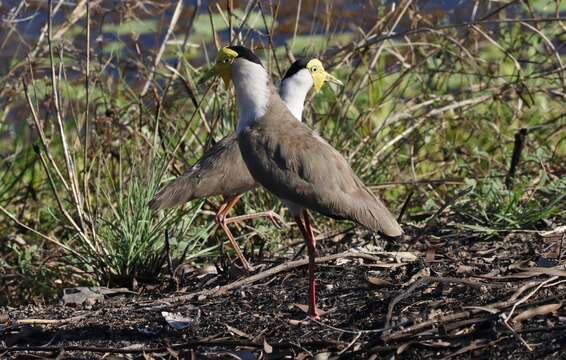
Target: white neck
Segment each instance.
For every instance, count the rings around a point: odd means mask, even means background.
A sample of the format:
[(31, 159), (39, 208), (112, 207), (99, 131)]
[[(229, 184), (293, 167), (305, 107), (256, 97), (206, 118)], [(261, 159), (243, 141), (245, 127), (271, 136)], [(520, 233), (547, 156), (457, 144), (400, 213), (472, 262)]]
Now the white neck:
[(304, 103), (307, 95), (313, 84), (312, 77), (307, 69), (303, 69), (282, 81), (280, 85), (279, 92), (282, 99), (296, 119), (302, 122), (302, 115), (304, 107)]
[(260, 65), (244, 59), (236, 59), (231, 66), (231, 74), (234, 85), (239, 115), (239, 120), (237, 126), (237, 132), (239, 133), (251, 125), (258, 119), (262, 117), (266, 112), (270, 94), (269, 89), (269, 77), (265, 69)]

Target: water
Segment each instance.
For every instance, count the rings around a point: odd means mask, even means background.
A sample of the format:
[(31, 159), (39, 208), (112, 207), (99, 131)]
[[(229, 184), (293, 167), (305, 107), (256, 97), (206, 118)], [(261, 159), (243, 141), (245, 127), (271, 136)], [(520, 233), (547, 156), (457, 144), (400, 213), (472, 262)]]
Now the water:
[[(96, 64), (105, 64), (104, 75), (124, 79), (135, 90), (143, 85), (164, 38), (176, 5), (174, 1), (150, 0), (142, 1), (90, 0), (92, 5), (91, 16), (91, 54)], [(302, 0), (298, 26), (296, 20), (299, 0), (274, 2), (261, 0), (268, 27), (272, 22), (272, 15), (278, 5), (275, 32), (272, 40), (282, 57), (287, 46), (296, 55), (308, 55), (330, 47), (344, 45), (368, 31), (394, 7), (399, 7), (399, 1), (385, 0), (364, 0), (360, 1), (342, 0)], [(47, 1), (0, 0), (0, 15), (2, 22), (0, 28), (0, 105), (5, 110), (1, 118), (22, 118), (20, 110), (6, 105), (13, 101), (9, 94), (21, 94), (20, 81), (23, 75), (28, 76), (28, 69), (24, 61), (28, 55), (33, 53), (42, 29), (46, 24), (48, 16)], [(204, 53), (214, 57), (215, 49), (210, 23), (209, 8), (220, 43), (228, 44), (231, 32), (216, 7), (226, 8), (226, 1), (202, 1), (197, 8), (197, 0), (185, 0), (183, 11), (161, 61), (174, 65), (179, 58), (180, 45), (189, 26), (189, 21), (196, 8), (197, 14), (188, 39), (188, 47), (183, 56), (194, 65), (202, 64), (206, 60)], [(415, 0), (395, 30), (402, 31), (411, 27), (416, 11), (423, 20), (419, 24), (440, 25), (465, 22), (484, 17), (503, 4), (499, 2), (467, 0)], [(69, 26), (69, 21), (75, 14), (78, 1), (65, 0), (53, 17), (55, 37), (63, 29), (62, 35), (54, 41), (57, 56), (62, 48), (67, 80), (81, 80), (84, 72), (85, 46), (84, 13), (80, 14), (76, 22)], [(259, 45), (269, 43), (263, 19), (257, 7), (250, 16), (242, 32), (247, 44)], [(49, 63), (45, 51), (39, 51), (34, 59), (35, 79), (47, 78)], [(530, 2), (540, 16), (553, 16), (552, 0), (538, 0)], [(234, 0), (234, 30), (238, 28), (248, 2)], [(521, 1), (505, 9), (504, 15), (508, 17), (527, 16)], [(560, 11), (566, 12), (566, 1), (562, 1)], [(57, 8), (59, 1), (55, 0), (53, 5)]]
[[(153, 55), (162, 42), (175, 7), (175, 1), (129, 1), (103, 0), (91, 10), (93, 50), (100, 51), (107, 56), (111, 54), (142, 59)], [(299, 37), (293, 50), (300, 51), (302, 46), (311, 42), (311, 37), (329, 32), (333, 34), (352, 34), (360, 29), (365, 32), (369, 31), (385, 12), (393, 6), (398, 6), (399, 1), (359, 1), (343, 0), (331, 1), (303, 0), (297, 30)], [(2, 22), (0, 33), (0, 75), (6, 75), (13, 63), (24, 58), (34, 48), (39, 35), (47, 20), (47, 1), (24, 2), (20, 0), (2, 0), (0, 4), (0, 15)], [(413, 2), (417, 9), (433, 22), (439, 24), (472, 20), (475, 0), (421, 0)], [(194, 30), (188, 41), (194, 46), (206, 46), (213, 51), (209, 21), (208, 8), (212, 11), (219, 38), (224, 43), (228, 43), (229, 31), (218, 14), (217, 5), (225, 9), (227, 1), (202, 1), (199, 7)], [(272, 39), (276, 46), (288, 45), (294, 35), (298, 1), (287, 1), (281, 1), (278, 12), (276, 34)], [(63, 35), (63, 40), (74, 45), (78, 50), (84, 50), (84, 15)], [(188, 20), (198, 4), (196, 0), (185, 0), (183, 13), (175, 29), (174, 39), (181, 40), (188, 24)], [(248, 34), (247, 39), (256, 43), (268, 41), (259, 11), (255, 11), (248, 23), (258, 30)], [(55, 14), (54, 19), (55, 32), (62, 27), (71, 16), (78, 2), (66, 0)], [(500, 5), (494, 2), (481, 1), (475, 17), (480, 17)], [(271, 13), (278, 2), (260, 1), (271, 25)], [(237, 15), (242, 15), (248, 1), (234, 1)], [(399, 25), (397, 30), (404, 30), (411, 22), (409, 11)], [(54, 0), (54, 8), (60, 2)], [(235, 28), (240, 23), (234, 20)], [(194, 56), (197, 62), (202, 57)]]

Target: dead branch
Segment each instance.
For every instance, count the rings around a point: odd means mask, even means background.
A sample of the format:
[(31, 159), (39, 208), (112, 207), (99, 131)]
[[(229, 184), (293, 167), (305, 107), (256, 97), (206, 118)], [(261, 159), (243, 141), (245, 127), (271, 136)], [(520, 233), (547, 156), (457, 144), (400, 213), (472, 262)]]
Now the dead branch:
[[(5, 346), (0, 346), (0, 352), (4, 353), (21, 352), (55, 352), (59, 353), (63, 351), (70, 352), (116, 353), (125, 354), (153, 353), (160, 352), (167, 352), (168, 349), (179, 350), (195, 348), (199, 346), (235, 348), (236, 347), (259, 348), (263, 348), (263, 343), (255, 343), (249, 340), (241, 341), (220, 339), (222, 340), (197, 340), (171, 345), (166, 347), (128, 348), (104, 347), (80, 346), (13, 346), (9, 347)], [(273, 348), (283, 349), (307, 347), (310, 348), (323, 348), (343, 346), (348, 344), (338, 341), (314, 341), (310, 342), (302, 343), (283, 342), (270, 344)]]
[[(295, 268), (308, 265), (308, 258), (299, 260), (287, 262), (248, 277), (217, 288), (203, 290), (176, 297), (166, 299), (168, 302), (173, 301), (184, 301), (192, 299), (196, 297), (219, 296), (226, 294), (229, 291), (254, 283), (258, 281), (272, 276), (282, 272), (288, 271)], [(358, 258), (365, 259), (370, 261), (379, 262), (380, 260), (374, 256), (364, 253), (352, 251), (347, 251), (318, 258), (317, 257), (316, 262), (318, 264), (327, 262), (342, 258)]]
[(422, 285), (435, 282), (450, 283), (460, 283), (477, 288), (478, 288), (485, 284), (480, 283), (467, 279), (463, 279), (451, 277), (424, 277), (414, 282), (407, 290), (395, 297), (389, 304), (388, 309), (386, 320), (385, 328), (389, 330), (393, 311), (395, 305), (401, 301), (406, 298), (417, 288)]
[(526, 138), (529, 130), (525, 128), (521, 128), (515, 135), (515, 141), (511, 160), (510, 165), (505, 181), (506, 186), (509, 190), (513, 188), (513, 183), (518, 163), (519, 163), (522, 151), (524, 147)]
[(178, 21), (182, 11), (183, 5), (183, 1), (178, 0), (168, 28), (166, 34), (163, 39), (162, 43), (155, 58), (152, 68), (141, 93), (140, 92), (140, 97), (143, 97), (147, 92), (150, 86), (155, 74), (156, 69), (160, 62), (168, 41)]
[[(420, 332), (432, 326), (470, 318), (472, 316), (486, 311), (490, 313), (490, 316), (495, 317), (504, 309), (514, 305), (516, 301), (514, 299), (494, 303), (480, 307), (470, 307), (465, 311), (457, 312), (421, 322), (394, 332), (384, 333), (382, 339), (386, 342), (397, 340), (410, 336), (414, 336)], [(529, 306), (535, 306), (538, 304), (544, 304), (550, 301), (557, 301), (555, 295), (536, 302)], [(527, 304), (523, 304), (518, 307), (528, 306)], [(477, 322), (481, 322), (479, 318)]]
[(78, 252), (62, 243), (30, 227), (23, 223), (15, 216), (8, 211), (4, 207), (0, 206), (0, 212), (4, 213), (10, 219), (19, 226), (33, 233), (43, 239), (73, 254), (79, 258), (86, 262), (86, 259)]
[(74, 322), (84, 318), (88, 315), (81, 315), (79, 316), (75, 316), (70, 318), (62, 319), (37, 319), (33, 318), (27, 319), (22, 319), (16, 320), (14, 325), (18, 326), (21, 325), (61, 325), (70, 322)]

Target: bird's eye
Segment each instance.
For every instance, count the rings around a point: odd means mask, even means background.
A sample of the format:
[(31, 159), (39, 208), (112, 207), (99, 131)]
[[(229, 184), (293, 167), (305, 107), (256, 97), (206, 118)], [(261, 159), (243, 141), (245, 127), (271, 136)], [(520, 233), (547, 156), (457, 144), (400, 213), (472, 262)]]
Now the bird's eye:
[(315, 72), (319, 69), (317, 67), (313, 67), (312, 71)]
[(230, 61), (230, 59), (229, 58), (225, 58), (224, 61), (224, 63), (229, 63)]

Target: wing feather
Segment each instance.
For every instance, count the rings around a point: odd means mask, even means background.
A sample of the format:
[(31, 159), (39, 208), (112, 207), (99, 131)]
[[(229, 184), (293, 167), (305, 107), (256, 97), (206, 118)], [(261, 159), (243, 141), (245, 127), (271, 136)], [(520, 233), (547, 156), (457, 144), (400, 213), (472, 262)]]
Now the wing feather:
[(331, 217), (356, 221), (374, 231), (393, 237), (401, 236), (403, 231), (391, 213), (376, 195), (369, 190), (356, 175), (342, 155), (307, 126), (286, 117), (293, 116), (279, 106), (271, 106), (264, 117), (238, 135), (238, 139), (244, 160), (253, 177), (263, 186), (278, 197), (317, 211)]
[(241, 156), (236, 134), (232, 134), (222, 139), (203, 154), (197, 163), (184, 173), (159, 191), (149, 205), (154, 210), (170, 208), (182, 205), (190, 200), (219, 195), (230, 197), (254, 189), (257, 185), (247, 168)]

